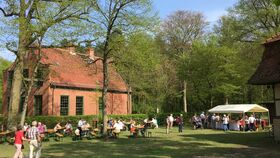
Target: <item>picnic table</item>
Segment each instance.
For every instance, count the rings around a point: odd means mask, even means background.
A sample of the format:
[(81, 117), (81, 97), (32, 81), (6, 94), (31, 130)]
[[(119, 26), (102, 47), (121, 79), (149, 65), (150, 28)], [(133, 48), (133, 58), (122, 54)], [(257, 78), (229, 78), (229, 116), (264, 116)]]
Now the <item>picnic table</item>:
[(134, 137), (136, 137), (140, 135), (141, 130), (142, 130), (146, 127), (139, 125), (137, 126), (135, 126), (135, 132), (133, 134)]
[(3, 143), (8, 142), (9, 144), (13, 144), (13, 142), (12, 138), (15, 136), (13, 134), (15, 133), (12, 131), (2, 131), (4, 132), (0, 132), (0, 143)]

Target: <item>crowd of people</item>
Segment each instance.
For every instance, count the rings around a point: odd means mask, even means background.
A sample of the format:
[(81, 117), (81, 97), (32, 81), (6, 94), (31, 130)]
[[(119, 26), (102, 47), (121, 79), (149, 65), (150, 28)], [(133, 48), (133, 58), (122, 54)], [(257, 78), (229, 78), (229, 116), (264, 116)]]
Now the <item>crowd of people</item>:
[(19, 125), (17, 126), (17, 130), (15, 133), (15, 139), (14, 144), (16, 148), (16, 151), (14, 155), (14, 158), (22, 158), (23, 156), (22, 149), (24, 149), (23, 141), (28, 141), (29, 143), (29, 148), (30, 152), (29, 153), (29, 157), (31, 158), (35, 155), (36, 158), (38, 158), (41, 156), (42, 138), (44, 137), (45, 129), (46, 131), (46, 126), (40, 122), (37, 123), (37, 121), (33, 121), (31, 125), (31, 126), (26, 123), (25, 122), (24, 126)]
[(176, 123), (178, 126), (178, 132), (181, 133), (182, 133), (183, 129), (183, 115), (181, 114), (175, 118), (174, 119), (173, 114), (169, 114), (171, 115), (167, 116), (166, 121), (166, 133), (169, 134), (173, 127), (174, 122), (176, 122)]
[[(234, 118), (230, 115), (225, 114), (221, 115), (217, 114), (205, 114), (203, 111), (200, 115), (194, 114), (191, 119), (191, 122), (193, 126), (193, 129), (202, 129), (206, 128), (215, 129), (222, 129), (225, 131), (232, 130), (236, 130), (255, 131), (260, 127), (264, 128), (265, 124), (261, 119), (253, 114), (245, 115), (244, 118), (239, 116), (237, 119)], [(22, 157), (23, 141), (29, 141), (29, 150), (30, 148), (29, 157), (31, 158), (35, 155), (36, 158), (39, 158), (41, 154), (42, 140), (44, 139), (47, 128), (42, 122), (33, 121), (29, 126), (26, 122), (23, 127), (19, 125), (15, 134), (15, 143), (16, 151), (14, 155), (14, 158)], [(132, 119), (125, 121), (121, 119), (109, 119), (107, 123), (107, 136), (116, 138), (118, 134), (122, 131), (128, 130), (131, 136), (134, 136), (140, 134), (144, 137), (147, 132), (147, 129), (152, 128), (158, 128), (158, 123), (156, 118), (147, 118), (140, 122), (136, 123), (136, 121)], [(94, 128), (85, 120), (80, 118), (78, 122), (75, 131), (71, 123), (71, 121), (67, 121), (65, 125), (62, 125), (60, 121), (54, 126), (53, 131), (56, 133), (60, 133), (68, 135), (75, 135), (81, 138), (84, 136), (88, 136), (89, 132)], [(178, 125), (178, 132), (182, 134), (184, 124), (183, 115), (181, 114), (175, 117), (171, 114), (166, 117), (166, 133), (169, 134), (175, 124)], [(104, 130), (101, 124), (100, 130)]]
[(253, 113), (249, 115), (251, 116), (245, 115), (244, 119), (243, 116), (236, 116), (232, 119), (231, 115), (223, 114), (207, 114), (205, 115), (203, 111), (200, 115), (194, 114), (191, 120), (193, 127), (193, 129), (199, 129), (197, 128), (205, 129), (203, 128), (216, 129), (222, 129), (225, 131), (231, 130), (242, 131), (253, 131), (258, 130), (259, 126), (260, 127), (264, 128), (265, 124), (265, 120), (261, 120), (259, 116), (256, 117)]
[(122, 131), (128, 130), (130, 132), (130, 136), (135, 136), (139, 133), (144, 137), (147, 130), (150, 127), (158, 128), (157, 120), (154, 118), (146, 118), (148, 119), (144, 119), (142, 123), (137, 124), (135, 120), (131, 119), (129, 121), (117, 120), (113, 119), (109, 119), (108, 124), (107, 130), (108, 134), (108, 136), (113, 137), (117, 137), (117, 133), (118, 134)]

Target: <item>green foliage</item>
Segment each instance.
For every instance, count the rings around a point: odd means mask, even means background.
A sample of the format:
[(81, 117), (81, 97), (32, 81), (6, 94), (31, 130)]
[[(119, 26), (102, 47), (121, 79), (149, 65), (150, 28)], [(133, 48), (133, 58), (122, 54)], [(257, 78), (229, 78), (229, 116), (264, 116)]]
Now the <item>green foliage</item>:
[(267, 38), (271, 37), (271, 35), (274, 35), (280, 31), (280, 20), (279, 22), (280, 16), (280, 11), (279, 13), (280, 8), (273, 3), (274, 0), (239, 0), (233, 8), (229, 9), (228, 15), (223, 17), (220, 22), (222, 26), (220, 32), (225, 37), (221, 37), (226, 41), (230, 40), (241, 41), (252, 42), (259, 41), (263, 42)]
[(163, 57), (157, 49), (157, 46), (152, 36), (146, 33), (140, 32), (129, 35), (126, 41), (124, 38), (119, 37), (118, 40), (123, 42), (119, 46), (120, 48), (112, 54), (116, 62), (115, 66), (121, 75), (131, 87), (133, 92), (133, 111), (140, 113), (145, 113), (155, 111), (157, 107), (160, 107), (163, 101), (164, 95), (162, 91), (166, 91), (165, 87), (166, 87), (168, 80), (167, 76), (163, 68)]

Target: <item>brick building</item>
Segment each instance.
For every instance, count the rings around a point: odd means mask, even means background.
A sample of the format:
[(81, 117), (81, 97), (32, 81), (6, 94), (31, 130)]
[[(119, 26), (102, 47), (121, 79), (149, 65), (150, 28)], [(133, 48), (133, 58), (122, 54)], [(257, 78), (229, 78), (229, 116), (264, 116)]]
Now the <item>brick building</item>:
[[(89, 49), (85, 54), (77, 53), (74, 47), (70, 47), (66, 48), (42, 48), (39, 68), (36, 75), (36, 81), (28, 100), (27, 116), (38, 115), (90, 115), (99, 114), (101, 111), (101, 93), (103, 82), (103, 65), (101, 60), (93, 61), (98, 58), (94, 54), (93, 49)], [(109, 66), (109, 84), (107, 100), (107, 114), (131, 114), (131, 97), (125, 82), (112, 66)], [(13, 66), (3, 72), (3, 104), (2, 111), (5, 116), (9, 107), (10, 89), (11, 89), (13, 73)], [(24, 68), (23, 73), (25, 80), (29, 79), (31, 75), (31, 70), (34, 64), (34, 58), (39, 51), (35, 49), (31, 49)], [(25, 92), (22, 92), (21, 102), (19, 106), (19, 113), (22, 111), (23, 103), (25, 96)]]

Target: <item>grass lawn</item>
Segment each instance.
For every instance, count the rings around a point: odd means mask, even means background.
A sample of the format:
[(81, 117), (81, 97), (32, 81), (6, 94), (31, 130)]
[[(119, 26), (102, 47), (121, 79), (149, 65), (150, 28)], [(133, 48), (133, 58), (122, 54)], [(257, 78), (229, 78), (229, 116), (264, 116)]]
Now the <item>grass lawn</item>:
[[(266, 133), (260, 132), (228, 132), (209, 130), (195, 130), (185, 129), (180, 135), (177, 131), (175, 127), (170, 134), (165, 134), (165, 128), (155, 129), (155, 133), (152, 138), (128, 138), (129, 133), (125, 132), (121, 134), (119, 139), (110, 139), (106, 140), (102, 139), (85, 140), (79, 141), (73, 141), (69, 138), (64, 138), (62, 142), (57, 142), (52, 139), (48, 142), (43, 143), (42, 157), (47, 158), (61, 158), (65, 157), (70, 158), (85, 158), (89, 157), (100, 158), (152, 158), (180, 158), (195, 157), (199, 158), (208, 157), (231, 157), (235, 158), (250, 157), (255, 157), (280, 158), (280, 145), (275, 143)], [(0, 158), (11, 158), (15, 150), (12, 145), (0, 144)], [(24, 155), (28, 155), (28, 144), (25, 143)]]

